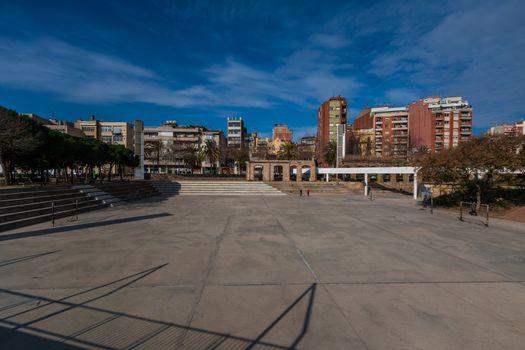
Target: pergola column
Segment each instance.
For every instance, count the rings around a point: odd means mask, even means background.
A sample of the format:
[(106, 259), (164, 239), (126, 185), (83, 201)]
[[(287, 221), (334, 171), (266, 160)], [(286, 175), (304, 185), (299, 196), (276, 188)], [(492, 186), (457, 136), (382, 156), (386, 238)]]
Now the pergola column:
[(363, 174), (365, 175), (365, 187), (364, 192), (365, 196), (368, 196), (368, 173)]
[(417, 174), (417, 170), (415, 170), (414, 173), (413, 194), (413, 199), (417, 200), (418, 196), (417, 190), (418, 188)]

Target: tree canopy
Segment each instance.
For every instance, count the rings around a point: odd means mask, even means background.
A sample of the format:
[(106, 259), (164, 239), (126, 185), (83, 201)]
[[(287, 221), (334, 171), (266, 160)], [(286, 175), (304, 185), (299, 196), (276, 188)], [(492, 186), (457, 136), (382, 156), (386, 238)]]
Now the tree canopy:
[(525, 137), (497, 137), (487, 136), (475, 138), (471, 141), (459, 144), (456, 148), (444, 151), (440, 153), (422, 155), (416, 160), (421, 168), (420, 172), (424, 180), (439, 185), (447, 184), (453, 186), (455, 190), (475, 197), (478, 207), (481, 202), (485, 193), (495, 186), (495, 182), (516, 171), (524, 172), (525, 166)]
[(67, 179), (68, 169), (73, 173), (73, 169), (81, 167), (86, 168), (100, 167), (107, 164), (114, 165), (134, 167), (138, 165), (139, 161), (133, 151), (117, 144), (107, 144), (99, 140), (91, 138), (81, 138), (51, 130), (40, 123), (28, 117), (19, 114), (15, 111), (0, 107), (0, 159), (5, 175), (7, 184), (12, 182), (12, 173), (17, 170), (28, 171), (32, 174), (38, 173), (42, 174), (54, 168), (58, 173), (64, 171)]

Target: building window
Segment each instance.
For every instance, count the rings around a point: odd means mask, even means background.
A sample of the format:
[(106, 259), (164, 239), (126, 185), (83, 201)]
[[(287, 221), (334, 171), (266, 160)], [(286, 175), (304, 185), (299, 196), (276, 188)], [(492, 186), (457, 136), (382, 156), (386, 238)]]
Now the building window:
[(109, 126), (102, 126), (102, 132), (111, 132), (113, 131), (113, 127)]

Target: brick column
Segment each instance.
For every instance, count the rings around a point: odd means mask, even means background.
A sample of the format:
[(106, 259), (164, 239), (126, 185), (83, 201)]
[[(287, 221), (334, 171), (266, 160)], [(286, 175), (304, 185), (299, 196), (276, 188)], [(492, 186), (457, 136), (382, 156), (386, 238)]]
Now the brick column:
[(289, 164), (285, 164), (287, 165), (283, 165), (283, 181), (290, 181), (290, 168)]
[(271, 177), (272, 165), (271, 163), (267, 163), (263, 165), (263, 181), (272, 181)]

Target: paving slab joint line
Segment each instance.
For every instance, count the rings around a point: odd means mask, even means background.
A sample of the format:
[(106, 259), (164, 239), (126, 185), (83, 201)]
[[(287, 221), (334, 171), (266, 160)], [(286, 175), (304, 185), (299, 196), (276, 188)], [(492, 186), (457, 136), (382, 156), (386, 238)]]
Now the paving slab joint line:
[(312, 268), (300, 250), (297, 246), (295, 242), (288, 234), (286, 230), (282, 224), (274, 214), (272, 210), (269, 206), (265, 199), (263, 198), (264, 203), (270, 211), (271, 214), (276, 221), (280, 228), (283, 235), (293, 246), (307, 268), (313, 276), (317, 283), (322, 285), (322, 287), (325, 291), (335, 307), (352, 330), (362, 344), (363, 344), (364, 348), (369, 349), (368, 345), (366, 343), (355, 327), (352, 324), (340, 306), (327, 288), (328, 287), (320, 282), (317, 275)]
[[(224, 238), (229, 230), (231, 224), (233, 213), (231, 213), (228, 217), (224, 228), (220, 236), (218, 237), (216, 246), (210, 257), (207, 265), (206, 274), (203, 280), (202, 285), (200, 289), (194, 304), (189, 318), (187, 322), (187, 327), (190, 327), (193, 321), (197, 309), (199, 305), (207, 283), (206, 283), (211, 273), (214, 263), (219, 251)], [(183, 345), (186, 339), (188, 332), (186, 329), (181, 339), (179, 345)]]

